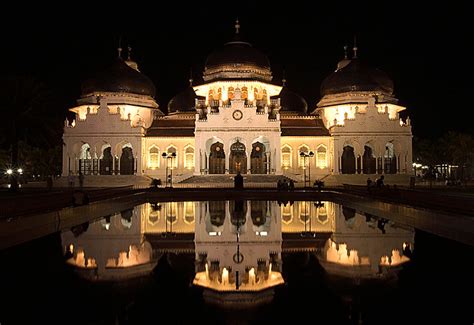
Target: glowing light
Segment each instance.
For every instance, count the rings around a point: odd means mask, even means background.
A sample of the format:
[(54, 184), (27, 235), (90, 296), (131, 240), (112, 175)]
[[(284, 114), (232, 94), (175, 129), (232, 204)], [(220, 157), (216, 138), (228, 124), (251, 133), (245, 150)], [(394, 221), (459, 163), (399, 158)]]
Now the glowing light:
[(11, 169), (7, 169), (6, 174), (10, 175), (13, 174), (13, 170)]
[(20, 174), (24, 173), (23, 172), (23, 169), (21, 168), (20, 168), (16, 171)]
[(221, 284), (225, 286), (226, 285), (229, 283), (229, 273), (227, 269), (225, 268), (223, 268), (222, 275), (222, 280)]

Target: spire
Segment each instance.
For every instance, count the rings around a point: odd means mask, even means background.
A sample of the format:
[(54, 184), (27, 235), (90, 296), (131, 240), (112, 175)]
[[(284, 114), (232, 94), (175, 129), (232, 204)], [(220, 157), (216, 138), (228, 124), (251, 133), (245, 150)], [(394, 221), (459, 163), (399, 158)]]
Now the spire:
[(344, 59), (346, 59), (347, 61), (348, 57), (348, 53), (347, 52), (348, 48), (347, 44), (345, 45), (344, 46)]
[(236, 34), (239, 34), (240, 25), (239, 20), (237, 17), (235, 24), (235, 30)]
[(132, 49), (130, 45), (129, 44), (127, 48), (128, 50), (128, 56), (127, 60), (130, 61), (131, 61), (131, 55)]
[(286, 85), (286, 80), (287, 82), (286, 77), (286, 73), (284, 69), (283, 71), (282, 86), (285, 87)]
[(118, 58), (122, 59), (120, 58), (122, 58), (121, 55), (122, 50), (121, 43), (121, 35), (119, 38), (119, 42), (117, 50), (118, 54)]
[(353, 57), (355, 60), (357, 57), (357, 50), (358, 52), (357, 44), (357, 40), (355, 34), (354, 37), (353, 54), (354, 52)]
[(191, 88), (193, 85), (193, 79), (192, 72), (192, 68), (190, 68), (190, 73), (189, 84)]

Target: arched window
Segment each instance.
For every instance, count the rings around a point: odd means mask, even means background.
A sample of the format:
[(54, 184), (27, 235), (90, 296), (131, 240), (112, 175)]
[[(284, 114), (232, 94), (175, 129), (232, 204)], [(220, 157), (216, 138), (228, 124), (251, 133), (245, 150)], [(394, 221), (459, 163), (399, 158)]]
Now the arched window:
[(299, 147), (298, 156), (298, 162), (299, 160), (298, 167), (304, 168), (305, 166), (306, 168), (305, 163), (305, 158), (299, 155), (302, 153), (302, 152), (306, 154), (310, 153), (308, 152), (310, 151), (308, 146), (304, 145), (303, 145)]
[(384, 173), (389, 174), (395, 174), (397, 171), (397, 164), (396, 159), (397, 161), (395, 154), (394, 147), (393, 143), (389, 142), (385, 145), (384, 158)]
[(222, 99), (222, 88), (218, 88), (217, 93), (217, 98), (215, 99), (220, 100)]
[(209, 91), (208, 98), (209, 102), (210, 101), (214, 100), (214, 92), (211, 88)]
[(309, 221), (310, 215), (310, 202), (306, 201), (300, 201), (299, 204), (299, 218), (300, 222), (305, 223), (306, 223)]
[(282, 205), (281, 207), (282, 221), (283, 223), (288, 224), (292, 222), (293, 216), (293, 207), (291, 204), (287, 203), (286, 205)]
[(321, 145), (317, 149), (317, 166), (320, 168), (327, 168), (327, 152), (326, 147)]
[(324, 224), (328, 222), (328, 218), (327, 209), (326, 204), (327, 206), (327, 202), (321, 202), (323, 203), (319, 206), (318, 207), (318, 221), (322, 224)]
[(228, 90), (228, 99), (233, 99), (234, 95), (234, 89), (233, 87), (229, 87)]
[(193, 224), (195, 220), (195, 207), (194, 202), (184, 202), (184, 219), (185, 223), (189, 224)]
[(90, 145), (86, 143), (82, 145), (80, 155), (80, 159), (89, 159), (93, 158), (91, 156), (90, 149)]
[(178, 203), (176, 202), (169, 202), (167, 203), (166, 204), (166, 221), (168, 224), (174, 224), (177, 222), (178, 218)]
[(242, 99), (247, 99), (248, 97), (248, 88), (244, 86), (244, 88), (243, 86), (241, 90), (242, 94)]
[(148, 167), (154, 169), (159, 167), (159, 163), (160, 159), (159, 150), (160, 149), (155, 146), (152, 146), (149, 150)]
[(184, 155), (184, 168), (191, 169), (195, 168), (194, 167), (194, 149), (192, 146), (188, 146), (185, 148)]
[(167, 148), (167, 155), (169, 156), (173, 154), (174, 152), (175, 156), (174, 158), (167, 158), (171, 160), (169, 161), (168, 162), (168, 167), (171, 168), (177, 168), (178, 166), (178, 153), (176, 147), (172, 146), (171, 146)]
[(292, 150), (290, 146), (288, 145), (284, 145), (281, 150), (281, 155), (282, 167), (283, 169), (287, 169), (291, 168), (292, 164), (291, 153), (292, 155)]

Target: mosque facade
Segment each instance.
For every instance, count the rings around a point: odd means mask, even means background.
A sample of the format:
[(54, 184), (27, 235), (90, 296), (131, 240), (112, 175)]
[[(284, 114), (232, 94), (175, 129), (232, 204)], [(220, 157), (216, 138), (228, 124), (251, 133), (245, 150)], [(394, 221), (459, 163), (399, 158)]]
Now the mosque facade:
[(412, 174), (412, 137), (410, 120), (403, 121), (398, 114), (406, 108), (397, 104), (392, 80), (382, 71), (372, 67), (357, 57), (357, 46), (351, 58), (346, 57), (338, 62), (336, 70), (323, 81), (320, 90), (321, 98), (316, 107), (309, 109), (306, 100), (287, 87), (285, 79), (281, 85), (272, 82), (272, 72), (268, 58), (260, 51), (244, 40), (239, 32), (240, 25), (236, 22), (236, 31), (233, 39), (210, 54), (205, 63), (202, 84), (195, 84), (190, 80), (189, 87), (172, 98), (165, 115), (155, 100), (155, 86), (139, 69), (138, 64), (131, 59), (129, 51), (128, 59), (123, 59), (120, 48), (118, 57), (108, 69), (82, 84), (82, 94), (75, 107), (70, 109), (76, 116), (74, 121), (66, 121), (64, 130), (63, 175), (137, 175), (164, 179), (172, 172), (175, 181), (206, 175), (231, 174), (285, 175), (299, 180), (308, 168), (314, 180), (330, 175), (357, 174)]

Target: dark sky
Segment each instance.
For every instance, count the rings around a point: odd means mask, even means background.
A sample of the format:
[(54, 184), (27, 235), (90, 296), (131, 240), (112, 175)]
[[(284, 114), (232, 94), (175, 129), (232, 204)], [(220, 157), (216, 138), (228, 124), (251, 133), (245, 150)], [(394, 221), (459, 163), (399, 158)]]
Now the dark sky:
[(434, 4), (423, 8), (397, 4), (375, 6), (337, 3), (330, 6), (321, 6), (315, 0), (304, 4), (294, 1), (282, 5), (275, 3), (256, 5), (250, 2), (221, 2), (211, 5), (200, 1), (198, 8), (180, 1), (173, 7), (161, 7), (160, 3), (148, 4), (133, 3), (100, 8), (82, 3), (80, 7), (61, 10), (45, 7), (29, 8), (28, 12), (11, 10), (11, 15), (0, 23), (2, 48), (0, 56), (2, 74), (25, 74), (37, 76), (52, 88), (63, 104), (63, 109), (52, 114), (62, 115), (71, 106), (80, 94), (80, 82), (111, 62), (115, 56), (119, 35), (122, 35), (123, 45), (130, 43), (133, 48), (133, 56), (140, 68), (156, 84), (158, 104), (164, 109), (171, 97), (187, 86), (189, 73), (192, 68), (195, 80), (199, 82), (207, 54), (233, 37), (235, 17), (239, 16), (242, 33), (248, 41), (268, 55), (271, 63), (275, 82), (280, 83), (283, 69), (286, 73), (289, 88), (301, 94), (308, 102), (312, 111), (320, 98), (319, 89), (321, 82), (334, 68), (343, 55), (343, 45), (347, 43), (352, 46), (353, 35), (357, 35), (360, 58), (387, 72), (394, 81), (396, 94), (412, 119), (414, 134), (420, 136), (437, 136), (449, 129), (473, 133), (472, 123), (466, 116), (473, 106), (468, 100), (473, 81), (471, 52), (468, 45), (473, 39), (472, 19), (466, 7), (447, 3), (438, 7)]

